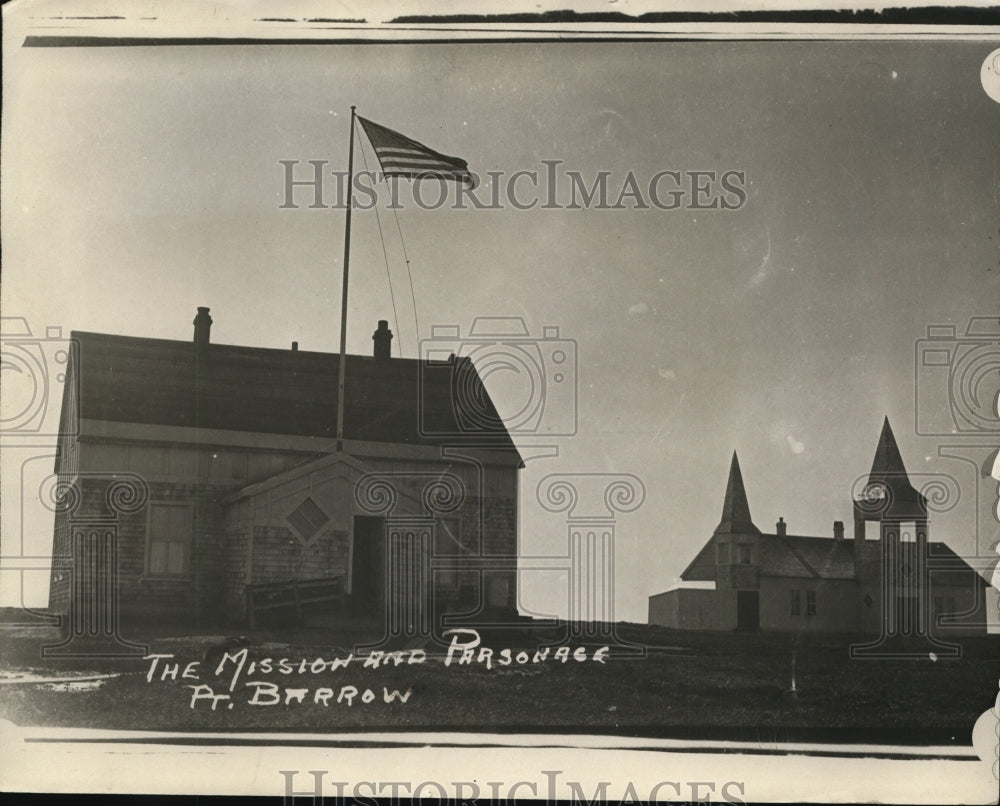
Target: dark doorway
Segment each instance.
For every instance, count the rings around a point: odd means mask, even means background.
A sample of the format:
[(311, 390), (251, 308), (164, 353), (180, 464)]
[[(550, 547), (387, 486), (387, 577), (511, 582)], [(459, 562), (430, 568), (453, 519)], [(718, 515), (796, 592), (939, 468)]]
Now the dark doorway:
[(737, 630), (755, 632), (759, 630), (759, 591), (737, 591)]
[(384, 612), (384, 576), (385, 528), (384, 519), (379, 517), (355, 516), (353, 526), (352, 571), (352, 580), (350, 601), (352, 614), (356, 616), (378, 616)]

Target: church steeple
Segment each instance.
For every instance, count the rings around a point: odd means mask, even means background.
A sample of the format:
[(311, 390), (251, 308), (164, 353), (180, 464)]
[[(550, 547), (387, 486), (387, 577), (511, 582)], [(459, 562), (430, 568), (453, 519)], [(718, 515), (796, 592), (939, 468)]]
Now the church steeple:
[[(913, 515), (925, 514), (926, 500), (911, 484), (887, 416), (885, 417), (868, 481), (868, 488), (887, 488), (894, 506), (893, 511)], [(913, 510), (906, 513), (906, 509)]]
[(901, 478), (907, 478), (905, 467), (887, 416), (886, 415), (883, 425), (876, 451), (870, 475), (872, 479), (883, 480), (888, 477)]
[(752, 523), (746, 493), (736, 452), (734, 451), (732, 458), (729, 476), (725, 496), (721, 521), (715, 530), (714, 534), (760, 534), (759, 529)]

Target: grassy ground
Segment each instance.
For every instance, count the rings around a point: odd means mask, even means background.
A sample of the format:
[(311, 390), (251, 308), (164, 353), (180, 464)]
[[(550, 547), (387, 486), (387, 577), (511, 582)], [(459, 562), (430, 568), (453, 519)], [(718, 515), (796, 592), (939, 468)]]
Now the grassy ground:
[[(962, 657), (957, 660), (850, 660), (848, 637), (824, 638), (787, 635), (693, 634), (626, 623), (617, 630), (622, 638), (649, 646), (645, 659), (609, 658), (606, 663), (549, 660), (521, 665), (444, 665), (442, 657), (432, 655), (422, 664), (363, 668), (361, 654), (345, 670), (282, 674), (277, 669), (278, 658), (297, 662), (347, 656), (358, 637), (323, 629), (263, 630), (248, 635), (247, 662), (273, 658), (272, 672), (244, 674), (231, 695), (212, 711), (208, 699), (191, 705), (192, 685), (206, 684), (226, 695), (232, 666), (219, 678), (199, 666), (197, 680), (146, 678), (151, 661), (134, 659), (41, 658), (40, 646), (58, 639), (52, 627), (5, 627), (0, 632), (0, 716), (18, 724), (129, 729), (201, 731), (267, 731), (438, 730), (586, 732), (785, 741), (809, 739), (930, 743), (968, 743), (973, 722), (995, 699), (1000, 662), (996, 639), (962, 639)], [(170, 654), (183, 663), (199, 661), (220, 636), (192, 637), (161, 629), (143, 635), (151, 653)], [(281, 688), (309, 689), (304, 701), (270, 706), (250, 704), (254, 689), (249, 680), (271, 683)], [(23, 674), (63, 677), (112, 672), (119, 676), (67, 687), (59, 683), (2, 682)], [(530, 652), (558, 634), (537, 630), (520, 641)], [(384, 703), (383, 688), (412, 692), (407, 703)], [(344, 685), (358, 689), (352, 705), (335, 701)], [(484, 635), (484, 641), (498, 651), (513, 641)], [(327, 705), (315, 701), (316, 689), (332, 689)], [(359, 701), (366, 687), (377, 695), (370, 705)], [(796, 693), (791, 695), (793, 656)], [(274, 699), (262, 689), (261, 702)]]

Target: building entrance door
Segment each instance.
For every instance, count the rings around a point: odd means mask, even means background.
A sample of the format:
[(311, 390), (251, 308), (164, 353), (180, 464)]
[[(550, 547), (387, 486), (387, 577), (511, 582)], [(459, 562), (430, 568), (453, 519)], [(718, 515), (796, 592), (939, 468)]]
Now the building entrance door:
[(737, 630), (754, 632), (759, 630), (759, 591), (737, 591)]
[(380, 617), (384, 611), (385, 577), (385, 520), (379, 517), (355, 516), (354, 521), (351, 569), (352, 573), (350, 602), (353, 615)]

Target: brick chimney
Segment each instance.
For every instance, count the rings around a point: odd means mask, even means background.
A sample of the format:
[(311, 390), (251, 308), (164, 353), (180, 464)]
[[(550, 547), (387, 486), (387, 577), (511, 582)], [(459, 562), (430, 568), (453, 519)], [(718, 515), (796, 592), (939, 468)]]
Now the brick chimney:
[(841, 542), (844, 538), (844, 525), (843, 521), (834, 521), (833, 528), (834, 539)]
[(210, 316), (208, 307), (198, 307), (196, 316), (193, 321), (194, 329), (194, 345), (199, 352), (203, 351), (208, 347), (210, 340), (210, 331), (213, 320)]
[(776, 524), (776, 536), (782, 537), (786, 536), (787, 532), (787, 525), (784, 521), (783, 517), (779, 517), (779, 520)]
[(391, 342), (394, 334), (388, 329), (388, 320), (379, 320), (377, 329), (374, 333), (372, 337), (374, 344), (374, 356), (376, 360), (388, 360), (391, 356)]

